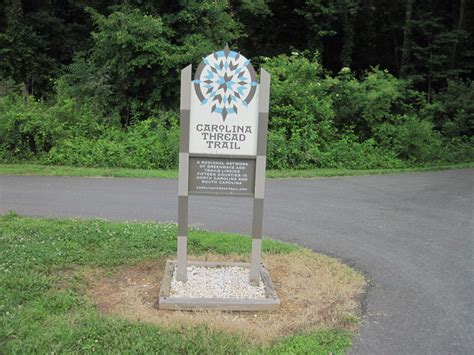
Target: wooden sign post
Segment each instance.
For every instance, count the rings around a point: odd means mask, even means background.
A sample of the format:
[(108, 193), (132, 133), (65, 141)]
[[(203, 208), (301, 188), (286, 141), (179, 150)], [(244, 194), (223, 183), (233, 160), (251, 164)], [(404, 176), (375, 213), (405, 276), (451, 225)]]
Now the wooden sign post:
[(261, 244), (263, 216), (269, 101), (270, 81), (270, 74), (261, 68), (259, 84), (251, 61), (226, 46), (224, 50), (213, 53), (204, 58), (195, 73), (193, 81), (191, 64), (181, 71), (180, 136), (179, 163), (177, 275), (177, 281), (187, 281), (188, 200), (190, 195), (253, 197), (252, 245), (250, 275), (250, 284), (259, 284), (261, 263)]

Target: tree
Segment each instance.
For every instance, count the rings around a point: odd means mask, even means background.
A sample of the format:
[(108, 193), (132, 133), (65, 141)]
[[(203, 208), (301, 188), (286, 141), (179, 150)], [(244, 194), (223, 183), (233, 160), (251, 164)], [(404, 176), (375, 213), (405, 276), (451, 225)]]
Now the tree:
[(36, 56), (35, 53), (41, 44), (40, 39), (30, 26), (25, 23), (23, 8), (21, 1), (17, 0), (11, 0), (5, 3), (6, 25), (4, 32), (0, 34), (0, 76), (4, 78), (12, 78), (17, 82), (23, 84), (26, 91), (34, 94), (35, 84), (43, 78), (41, 71), (41, 66), (48, 66), (48, 60), (42, 56)]
[(407, 73), (407, 68), (409, 64), (410, 58), (411, 46), (412, 14), (413, 4), (413, 0), (406, 0), (405, 11), (405, 22), (404, 26), (403, 37), (402, 56), (400, 66), (400, 77), (405, 77)]
[(62, 72), (62, 66), (70, 64), (75, 52), (84, 50), (89, 44), (89, 33), (91, 29), (82, 7), (87, 1), (73, 0), (62, 2), (46, 0), (31, 1), (7, 0), (0, 8), (0, 19), (4, 18), (4, 26), (0, 25), (0, 77), (9, 77), (24, 85), (27, 92), (39, 97), (46, 96), (52, 91), (54, 81)]
[(456, 29), (456, 40), (453, 44), (453, 45), (450, 58), (450, 69), (454, 69), (455, 62), (456, 58), (456, 53), (459, 40), (463, 33), (464, 27), (465, 13), (465, 9), (466, 1), (464, 0), (460, 0), (459, 3), (459, 14)]
[[(158, 110), (177, 106), (179, 87), (179, 74), (181, 69), (191, 63), (198, 64), (203, 56), (223, 46), (226, 42), (235, 40), (240, 32), (232, 32), (227, 19), (225, 2), (218, 8), (212, 7), (210, 1), (204, 2), (190, 2), (189, 6), (173, 14), (166, 13), (162, 16), (151, 15), (129, 5), (116, 6), (110, 15), (102, 15), (90, 7), (88, 10), (97, 29), (91, 33), (94, 45), (85, 55), (77, 57), (73, 65), (69, 66), (68, 73), (64, 78), (69, 85), (79, 87), (82, 95), (90, 95), (105, 106), (113, 108), (120, 116), (122, 125), (127, 128), (133, 120), (147, 118)], [(213, 23), (221, 27), (213, 28)]]
[(352, 55), (354, 47), (354, 28), (356, 16), (359, 9), (359, 4), (357, 1), (349, 0), (342, 0), (339, 5), (341, 9), (340, 8), (342, 19), (342, 45), (340, 59), (341, 65), (344, 67), (350, 67), (352, 63)]

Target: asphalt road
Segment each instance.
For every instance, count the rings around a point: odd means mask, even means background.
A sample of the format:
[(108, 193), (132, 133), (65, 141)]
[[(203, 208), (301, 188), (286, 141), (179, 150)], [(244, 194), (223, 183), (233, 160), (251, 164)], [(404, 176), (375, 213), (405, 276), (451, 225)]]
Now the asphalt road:
[[(348, 177), (315, 179), (271, 180), (267, 181), (264, 224), (264, 234), (269, 237), (302, 244), (314, 250), (337, 256), (365, 273), (372, 282), (365, 303), (364, 324), (350, 352), (360, 354), (474, 354), (474, 261), (473, 257), (474, 247), (474, 168), (449, 171), (382, 176)], [(117, 220), (145, 220), (176, 221), (177, 207), (177, 180), (46, 177), (16, 177), (0, 176), (0, 212), (11, 210), (24, 215), (100, 217)], [(251, 199), (192, 197), (190, 201), (190, 223), (211, 230), (250, 234), (251, 224)]]

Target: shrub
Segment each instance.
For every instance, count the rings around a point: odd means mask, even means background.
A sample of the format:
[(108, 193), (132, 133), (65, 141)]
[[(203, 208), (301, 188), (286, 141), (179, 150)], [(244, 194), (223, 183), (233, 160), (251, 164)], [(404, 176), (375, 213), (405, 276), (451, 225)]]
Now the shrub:
[[(432, 130), (432, 126), (429, 121), (419, 120), (406, 121), (404, 126), (399, 124), (400, 112), (415, 112), (419, 95), (408, 88), (408, 82), (399, 80), (387, 72), (376, 68), (369, 72), (359, 81), (348, 68), (343, 69), (335, 78), (328, 76), (319, 63), (316, 57), (311, 60), (299, 55), (268, 58), (264, 65), (272, 75), (272, 87), (269, 144), (269, 166), (273, 168), (343, 167), (348, 168), (384, 168), (399, 167), (403, 165), (402, 159), (427, 162), (433, 155), (433, 151), (439, 148), (439, 138)], [(410, 130), (409, 124), (414, 124), (413, 131)], [(434, 142), (435, 147), (428, 147)]]
[(78, 136), (62, 140), (42, 159), (45, 164), (52, 164), (91, 167), (116, 167), (150, 169), (159, 169), (176, 168), (177, 164), (179, 140), (179, 131), (177, 125), (166, 128), (161, 124), (159, 119), (151, 118), (133, 125), (126, 131), (119, 128), (103, 127), (101, 135), (95, 138), (91, 137)]
[(449, 163), (474, 162), (474, 136), (461, 138), (459, 137), (455, 137), (448, 141), (443, 147), (439, 156), (439, 161)]
[(471, 138), (474, 133), (474, 85), (472, 81), (461, 81), (449, 80), (448, 85), (446, 89), (434, 95), (433, 102), (429, 109), (437, 129), (441, 131), (444, 136), (449, 139), (466, 136)]
[(60, 115), (55, 114), (52, 110), (48, 109), (44, 102), (34, 100), (30, 97), (23, 98), (17, 95), (0, 97), (0, 145), (4, 158), (7, 157), (12, 160), (31, 159), (47, 152), (53, 147), (56, 142), (64, 136), (64, 129), (65, 123)]
[(94, 111), (93, 107), (85, 103), (78, 105), (76, 101), (64, 94), (58, 86), (58, 93), (51, 102), (39, 101), (28, 96), (22, 97), (16, 92), (9, 92), (0, 97), (0, 160), (4, 162), (33, 161), (48, 164), (97, 167), (121, 167), (150, 169), (155, 168), (176, 168), (177, 162), (179, 135), (177, 115), (173, 112), (160, 112), (156, 117), (134, 124), (127, 130), (121, 129), (117, 122), (113, 125), (111, 120), (106, 120)]
[(379, 125), (374, 133), (381, 143), (379, 145), (387, 150), (390, 149), (401, 159), (418, 163), (425, 163), (438, 160), (438, 154), (443, 150), (443, 143), (441, 135), (437, 132), (433, 130), (433, 124), (428, 120), (413, 116), (407, 115), (397, 116), (396, 123), (383, 123)]
[(275, 168), (291, 167), (296, 168), (310, 167), (316, 163), (317, 152), (326, 149), (330, 143), (335, 139), (336, 131), (333, 125), (334, 112), (331, 99), (326, 94), (323, 79), (325, 72), (316, 57), (310, 60), (302, 56), (294, 55), (290, 56), (280, 56), (266, 60), (264, 66), (272, 75), (271, 98), (269, 149), (270, 156), (276, 160), (269, 165)]
[(321, 152), (318, 158), (317, 166), (323, 168), (335, 168), (358, 169), (393, 168), (399, 168), (405, 165), (397, 156), (393, 151), (384, 149), (378, 146), (373, 139), (368, 139), (360, 143), (354, 135), (347, 134), (331, 144), (331, 146), (325, 152)]
[(367, 72), (359, 80), (348, 68), (344, 68), (335, 78), (326, 77), (328, 89), (327, 94), (332, 98), (335, 117), (334, 123), (338, 130), (343, 130), (349, 128), (355, 130), (356, 135), (363, 139), (371, 138), (378, 126), (384, 123), (393, 124), (399, 114), (414, 114), (424, 100), (423, 94), (410, 89), (409, 81), (398, 79), (386, 71), (375, 68)]
[[(385, 71), (374, 68), (359, 79), (346, 67), (335, 77), (329, 76), (316, 57), (309, 59), (302, 55), (264, 58), (263, 65), (272, 75), (271, 100), (268, 145), (268, 167), (273, 169), (292, 168), (391, 168), (414, 165), (455, 163), (474, 160), (474, 147), (472, 133), (474, 107), (472, 103), (473, 87), (471, 82), (450, 82), (447, 91), (435, 95), (432, 104), (427, 102), (424, 94), (411, 89), (409, 82), (397, 79)], [(101, 101), (88, 100), (86, 94), (73, 99), (75, 91), (65, 79), (56, 83), (57, 94), (50, 102), (33, 100), (18, 93), (19, 89), (6, 83), (0, 86), (0, 159), (7, 162), (33, 160), (49, 164), (95, 167), (118, 167), (152, 169), (177, 167), (179, 133), (177, 112), (152, 109), (148, 119), (140, 120), (139, 116), (132, 117), (126, 126), (121, 125), (119, 114), (113, 108), (107, 118), (102, 115)]]

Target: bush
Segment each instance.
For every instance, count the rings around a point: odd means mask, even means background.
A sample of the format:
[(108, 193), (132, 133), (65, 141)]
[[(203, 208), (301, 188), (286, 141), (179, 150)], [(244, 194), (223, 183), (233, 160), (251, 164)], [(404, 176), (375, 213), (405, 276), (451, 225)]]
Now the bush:
[(434, 95), (433, 102), (430, 106), (430, 111), (437, 129), (448, 139), (452, 139), (456, 137), (471, 137), (474, 133), (474, 85), (472, 81), (460, 81), (450, 80), (446, 89)]
[(239, 26), (229, 13), (229, 4), (225, 2), (198, 2), (184, 6), (176, 4), (177, 8), (184, 8), (176, 14), (157, 13), (151, 14), (127, 4), (113, 6), (113, 12), (105, 16), (92, 8), (86, 8), (96, 31), (91, 32), (92, 45), (88, 53), (76, 53), (73, 63), (66, 68), (66, 72), (61, 79), (70, 86), (70, 91), (82, 101), (91, 100), (100, 105), (99, 109), (107, 114), (113, 113), (119, 115), (122, 125), (127, 126), (131, 124), (134, 118), (143, 119), (148, 117), (157, 109), (176, 107), (179, 96), (179, 81), (181, 69), (192, 63), (196, 64), (212, 50), (238, 39), (242, 35)]
[(272, 75), (270, 120), (269, 125), (270, 131), (269, 142), (270, 166), (274, 168), (284, 168), (288, 167), (301, 168), (312, 166), (317, 163), (316, 158), (319, 151), (326, 149), (336, 137), (336, 131), (333, 125), (334, 113), (331, 98), (326, 93), (323, 79), (325, 72), (316, 57), (310, 60), (302, 56), (295, 55), (291, 56), (279, 56), (265, 61), (264, 66)]
[(362, 139), (366, 139), (372, 137), (375, 129), (382, 123), (392, 123), (397, 114), (411, 112), (415, 110), (414, 104), (417, 98), (416, 92), (409, 90), (409, 82), (398, 79), (386, 71), (375, 68), (367, 72), (361, 79), (357, 79), (349, 68), (345, 68), (334, 78), (326, 77), (327, 93), (332, 99), (335, 112), (335, 118), (334, 123), (338, 130), (351, 129)]
[(138, 122), (125, 130), (118, 124), (109, 124), (86, 103), (79, 105), (73, 99), (62, 95), (61, 90), (51, 102), (39, 101), (27, 96), (23, 97), (16, 92), (10, 92), (0, 97), (0, 159), (4, 162), (35, 161), (39, 163), (91, 167), (120, 167), (149, 169), (154, 168), (175, 168), (177, 164), (179, 138), (177, 114), (173, 112), (161, 112), (157, 117)]
[(334, 142), (325, 152), (321, 152), (318, 158), (318, 162), (317, 166), (323, 168), (365, 169), (388, 168), (400, 168), (404, 166), (404, 162), (399, 159), (393, 151), (384, 149), (378, 146), (373, 139), (368, 139), (360, 143), (355, 136), (349, 134)]
[[(474, 148), (469, 148), (467, 137), (452, 142), (447, 128), (455, 126), (457, 131), (451, 134), (456, 138), (463, 132), (472, 136), (474, 102), (471, 83), (463, 84), (451, 82), (447, 91), (436, 96), (437, 103), (429, 104), (426, 100), (425, 94), (412, 89), (410, 82), (398, 79), (386, 71), (374, 68), (359, 79), (347, 67), (334, 77), (329, 76), (320, 65), (316, 57), (310, 60), (301, 55), (292, 55), (266, 59), (264, 66), (272, 75), (269, 150), (269, 168), (299, 168), (320, 167), (353, 168), (391, 168), (413, 165), (437, 164), (458, 162), (472, 159)], [(448, 140), (436, 129), (444, 121), (443, 130)], [(447, 112), (450, 119), (439, 116)], [(465, 92), (459, 93), (463, 87)]]
[(439, 157), (439, 161), (442, 162), (452, 163), (473, 162), (474, 160), (474, 136), (461, 138), (457, 137), (453, 138), (445, 144), (443, 148)]
[(119, 128), (104, 127), (101, 135), (95, 138), (91, 137), (78, 136), (61, 140), (41, 161), (48, 164), (90, 167), (112, 167), (154, 169), (163, 169), (176, 168), (178, 156), (179, 132), (177, 125), (166, 128), (155, 117), (132, 125), (127, 132)]
[(425, 163), (438, 160), (439, 156), (443, 148), (443, 143), (441, 135), (437, 132), (433, 130), (433, 125), (430, 121), (421, 119), (415, 116), (402, 115), (404, 116), (397, 116), (396, 123), (383, 123), (376, 128), (375, 135), (380, 141), (380, 147), (391, 150), (401, 159), (417, 163)]
[[(385, 71), (375, 68), (359, 79), (346, 67), (335, 77), (329, 76), (316, 57), (309, 59), (302, 55), (263, 58), (264, 66), (272, 75), (271, 100), (268, 145), (268, 167), (273, 169), (294, 168), (351, 168), (356, 169), (389, 168), (420, 165), (455, 163), (474, 160), (474, 146), (471, 132), (474, 108), (471, 99), (473, 88), (471, 83), (452, 82), (446, 91), (435, 95), (432, 104), (427, 102), (424, 94), (411, 89), (409, 82), (397, 79)], [(100, 101), (73, 98), (75, 92), (65, 80), (59, 80), (56, 85), (57, 93), (51, 102), (39, 101), (19, 95), (16, 88), (7, 84), (0, 87), (0, 155), (0, 159), (7, 162), (36, 160), (42, 163), (91, 167), (117, 167), (153, 169), (177, 168), (179, 137), (177, 112), (152, 110), (151, 118), (141, 120), (138, 116), (132, 118), (124, 128), (118, 114), (104, 117)]]
[(4, 159), (15, 160), (31, 159), (47, 152), (53, 147), (56, 142), (64, 136), (65, 126), (65, 122), (62, 117), (52, 110), (47, 108), (43, 102), (34, 100), (30, 97), (23, 98), (17, 95), (0, 97), (0, 145)]

